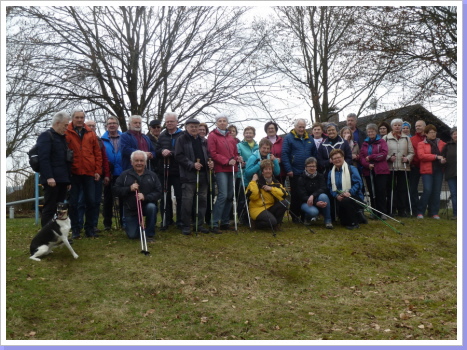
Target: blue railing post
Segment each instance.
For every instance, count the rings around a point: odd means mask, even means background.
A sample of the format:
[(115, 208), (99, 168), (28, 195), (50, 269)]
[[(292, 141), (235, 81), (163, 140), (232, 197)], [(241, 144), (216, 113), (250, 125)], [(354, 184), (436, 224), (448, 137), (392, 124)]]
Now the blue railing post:
[(38, 225), (39, 217), (39, 174), (37, 171), (35, 174), (35, 225)]

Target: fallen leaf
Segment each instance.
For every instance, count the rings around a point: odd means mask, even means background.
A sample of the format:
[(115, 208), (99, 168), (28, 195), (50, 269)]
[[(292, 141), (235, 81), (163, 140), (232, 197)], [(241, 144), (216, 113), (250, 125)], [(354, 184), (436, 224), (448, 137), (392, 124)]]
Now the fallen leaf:
[(28, 335), (31, 336), (35, 336), (36, 334), (36, 332), (35, 331), (31, 331), (31, 333), (30, 331)]
[(208, 322), (208, 318), (206, 317), (201, 317), (201, 321), (200, 319), (201, 323), (207, 323)]
[(206, 299), (201, 301), (204, 303), (208, 302), (208, 300)]
[(181, 279), (180, 284), (184, 285), (186, 283), (182, 280)]
[(391, 330), (389, 329), (385, 329), (384, 332), (391, 332)]
[(154, 309), (150, 309), (142, 316), (146, 317), (149, 316), (149, 315), (154, 313), (156, 310)]
[(277, 330), (280, 330), (280, 328), (277, 324), (274, 328)]
[(418, 326), (418, 328), (423, 329), (426, 327), (422, 324)]
[(401, 313), (399, 317), (401, 318), (399, 319), (405, 320), (410, 318), (409, 315), (408, 315), (405, 313)]

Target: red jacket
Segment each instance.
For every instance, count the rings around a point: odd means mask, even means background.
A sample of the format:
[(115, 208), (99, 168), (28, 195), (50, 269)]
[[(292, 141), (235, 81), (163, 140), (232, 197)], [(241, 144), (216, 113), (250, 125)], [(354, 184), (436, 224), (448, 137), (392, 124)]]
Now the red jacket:
[(98, 141), (101, 152), (102, 160), (102, 175), (103, 177), (107, 177), (110, 179), (111, 176), (110, 171), (110, 167), (108, 158), (106, 154), (106, 148), (103, 142), (99, 137), (98, 140)]
[[(210, 132), (208, 139), (208, 151), (211, 157), (214, 162), (214, 172), (232, 172), (232, 166), (228, 164), (231, 159), (237, 160), (239, 155), (238, 153), (237, 144), (234, 138), (227, 132), (226, 136), (222, 135), (217, 129)], [(236, 163), (234, 171), (236, 172), (239, 171)]]
[(281, 137), (277, 135), (277, 138), (270, 151), (275, 157), (281, 159), (281, 162), (279, 163), (280, 167), (280, 173), (279, 178), (281, 182), (286, 179), (287, 174), (283, 166), (283, 165), (281, 157), (283, 142), (285, 140)]
[(426, 139), (426, 137), (424, 134), (423, 136), (418, 133), (415, 134), (415, 135), (411, 137), (411, 141), (413, 146), (414, 152), (414, 156), (411, 163), (411, 166), (415, 166), (419, 168), (420, 168), (420, 162), (417, 152), (418, 154), (417, 148), (418, 150), (418, 144)]
[[(417, 146), (417, 151), (418, 157), (420, 161), (420, 174), (433, 174), (433, 161), (435, 161), (437, 156), (431, 153), (431, 146), (426, 140), (421, 142)], [(438, 146), (440, 153), (446, 144), (446, 143), (441, 140), (438, 141)]]
[(102, 176), (102, 157), (96, 134), (91, 130), (88, 126), (84, 125), (84, 134), (82, 140), (73, 128), (73, 123), (70, 122), (65, 133), (66, 140), (69, 148), (73, 150), (72, 174), (93, 176), (97, 173)]

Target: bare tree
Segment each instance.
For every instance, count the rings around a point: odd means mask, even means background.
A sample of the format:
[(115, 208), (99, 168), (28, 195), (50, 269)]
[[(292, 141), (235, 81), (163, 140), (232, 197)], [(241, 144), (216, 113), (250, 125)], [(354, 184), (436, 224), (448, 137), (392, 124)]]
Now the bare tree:
[[(91, 104), (95, 110), (114, 115), (119, 118), (123, 130), (127, 130), (125, 119), (132, 114), (144, 115), (147, 119), (160, 119), (166, 110), (175, 110), (181, 114), (181, 120), (211, 111), (229, 104), (247, 104), (253, 101), (244, 88), (253, 85), (262, 73), (255, 68), (250, 60), (263, 41), (252, 36), (240, 19), (248, 8), (236, 7), (55, 7), (51, 8), (33, 7), (23, 8), (23, 14), (41, 23), (39, 45), (47, 51), (35, 59), (43, 64), (36, 67), (36, 73), (47, 76), (47, 85), (52, 88), (44, 97), (66, 99), (75, 103), (86, 102)], [(258, 74), (247, 74), (251, 69), (256, 69)]]

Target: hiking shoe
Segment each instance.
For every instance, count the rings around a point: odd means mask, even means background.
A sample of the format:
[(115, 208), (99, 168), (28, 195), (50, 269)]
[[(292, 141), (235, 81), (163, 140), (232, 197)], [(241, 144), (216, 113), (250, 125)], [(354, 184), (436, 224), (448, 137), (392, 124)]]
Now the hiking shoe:
[(432, 218), (438, 220), (440, 219), (440, 216), (438, 215), (433, 215)]
[(155, 242), (155, 238), (153, 237), (146, 237), (146, 241), (149, 243), (151, 243)]
[(326, 223), (325, 225), (326, 229), (333, 229), (334, 228), (332, 224), (333, 223)]
[(105, 231), (110, 231), (112, 228), (110, 226), (106, 226), (105, 229)]
[(358, 229), (360, 226), (358, 224), (354, 224), (352, 225), (346, 226), (346, 229), (351, 230)]
[(417, 217), (417, 219), (423, 219), (424, 218), (422, 214), (418, 214)]
[(235, 230), (235, 228), (229, 224), (222, 224), (224, 225), (220, 225), (220, 230)]
[(218, 227), (214, 227), (210, 229), (210, 233), (211, 232), (215, 234), (220, 234), (222, 233), (220, 229)]
[(208, 234), (210, 231), (207, 229), (201, 226), (199, 226), (197, 232), (205, 234)]

